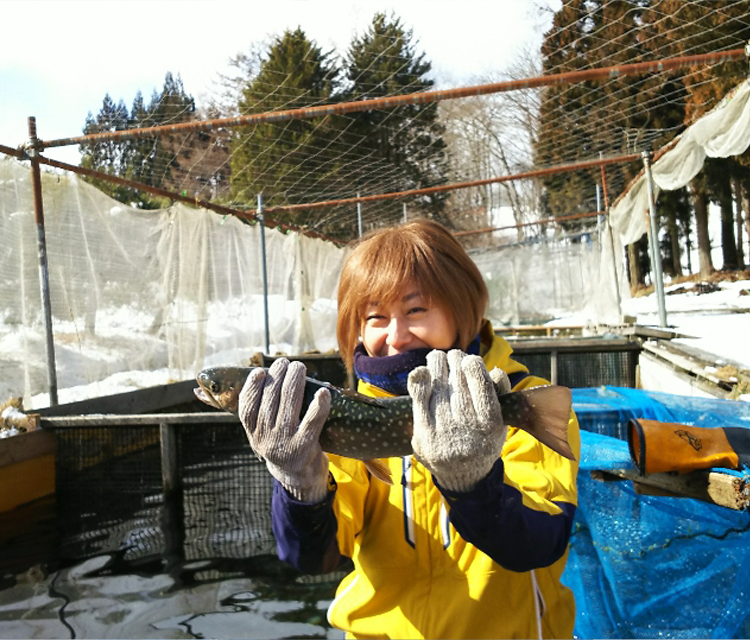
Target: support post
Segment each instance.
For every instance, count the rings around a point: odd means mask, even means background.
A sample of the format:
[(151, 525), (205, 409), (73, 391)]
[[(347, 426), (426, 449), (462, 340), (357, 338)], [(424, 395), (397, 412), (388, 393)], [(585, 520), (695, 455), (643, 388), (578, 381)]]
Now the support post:
[(161, 515), (161, 523), (164, 536), (164, 547), (163, 554), (166, 572), (173, 577), (177, 577), (185, 559), (185, 531), (184, 490), (178, 468), (176, 423), (160, 423), (160, 433), (163, 504)]
[(403, 206), (403, 222), (406, 223), (408, 222), (407, 203), (405, 201), (402, 206)]
[(264, 310), (265, 346), (265, 353), (270, 355), (270, 336), (269, 319), (268, 296), (267, 267), (264, 218), (263, 207), (263, 198), (262, 194), (258, 194), (257, 199), (257, 215), (260, 227), (261, 243), (262, 265), (263, 298)]
[(553, 349), (550, 354), (550, 383), (553, 385), (557, 385), (558, 377), (558, 351)]
[[(357, 211), (358, 233), (358, 237), (362, 237), (363, 233), (362, 212), (362, 205), (359, 200), (357, 203)], [(360, 198), (360, 192), (357, 192), (357, 198)]]
[(655, 291), (657, 297), (659, 318), (659, 325), (662, 329), (667, 327), (667, 322), (661, 256), (658, 244), (658, 225), (656, 216), (654, 191), (651, 167), (651, 150), (643, 150), (642, 155), (648, 192), (650, 231), (648, 235), (652, 265), (653, 276)]
[(31, 177), (37, 236), (39, 263), (39, 271), (46, 340), (49, 393), (50, 406), (56, 406), (58, 402), (58, 389), (52, 320), (49, 278), (44, 221), (43, 201), (39, 155), (39, 141), (37, 137), (36, 122), (35, 117), (31, 116), (28, 121), (29, 140), (27, 144), (27, 151), (31, 165)]
[(163, 423), (159, 425), (160, 427), (160, 442), (163, 494), (168, 497), (173, 495), (176, 491), (180, 489), (177, 468), (177, 446), (175, 429), (176, 425)]

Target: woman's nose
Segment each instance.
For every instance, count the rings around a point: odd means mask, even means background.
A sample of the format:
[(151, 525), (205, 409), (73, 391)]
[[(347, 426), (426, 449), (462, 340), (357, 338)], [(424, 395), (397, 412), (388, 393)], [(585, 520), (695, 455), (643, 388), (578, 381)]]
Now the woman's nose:
[(408, 343), (410, 339), (410, 333), (406, 322), (399, 318), (392, 318), (389, 325), (388, 336), (388, 343), (390, 347), (398, 348)]

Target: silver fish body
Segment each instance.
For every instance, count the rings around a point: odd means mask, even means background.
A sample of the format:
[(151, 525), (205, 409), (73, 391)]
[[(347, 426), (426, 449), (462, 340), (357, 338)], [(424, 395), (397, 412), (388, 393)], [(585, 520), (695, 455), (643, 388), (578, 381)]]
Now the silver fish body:
[[(413, 430), (412, 399), (408, 396), (373, 398), (348, 390), (341, 389), (308, 377), (305, 385), (302, 409), (304, 413), (318, 390), (325, 386), (331, 393), (330, 411), (319, 440), (323, 451), (361, 460), (404, 456), (412, 453), (411, 441)], [(545, 386), (498, 395), (504, 420), (509, 425), (526, 431), (564, 457), (573, 460), (574, 456), (567, 441), (567, 426), (570, 415), (571, 397), (569, 388), (558, 386)], [(205, 403), (231, 413), (237, 413), (239, 393), (252, 368), (232, 367), (216, 367), (202, 370), (197, 377), (199, 387), (195, 389), (196, 396)]]

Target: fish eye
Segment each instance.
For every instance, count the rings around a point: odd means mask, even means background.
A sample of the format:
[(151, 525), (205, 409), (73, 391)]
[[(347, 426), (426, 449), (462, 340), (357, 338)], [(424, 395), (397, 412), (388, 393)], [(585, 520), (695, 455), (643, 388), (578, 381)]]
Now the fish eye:
[(212, 380), (209, 385), (209, 389), (211, 393), (217, 393), (219, 390), (219, 386), (217, 382)]

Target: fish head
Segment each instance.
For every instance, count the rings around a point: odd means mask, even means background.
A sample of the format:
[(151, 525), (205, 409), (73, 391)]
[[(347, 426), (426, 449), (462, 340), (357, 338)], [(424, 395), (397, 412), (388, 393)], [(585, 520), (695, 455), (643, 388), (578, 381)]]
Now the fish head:
[(233, 367), (215, 367), (202, 370), (196, 377), (199, 387), (193, 390), (197, 398), (210, 406), (232, 413), (238, 413), (239, 394), (250, 370)]

